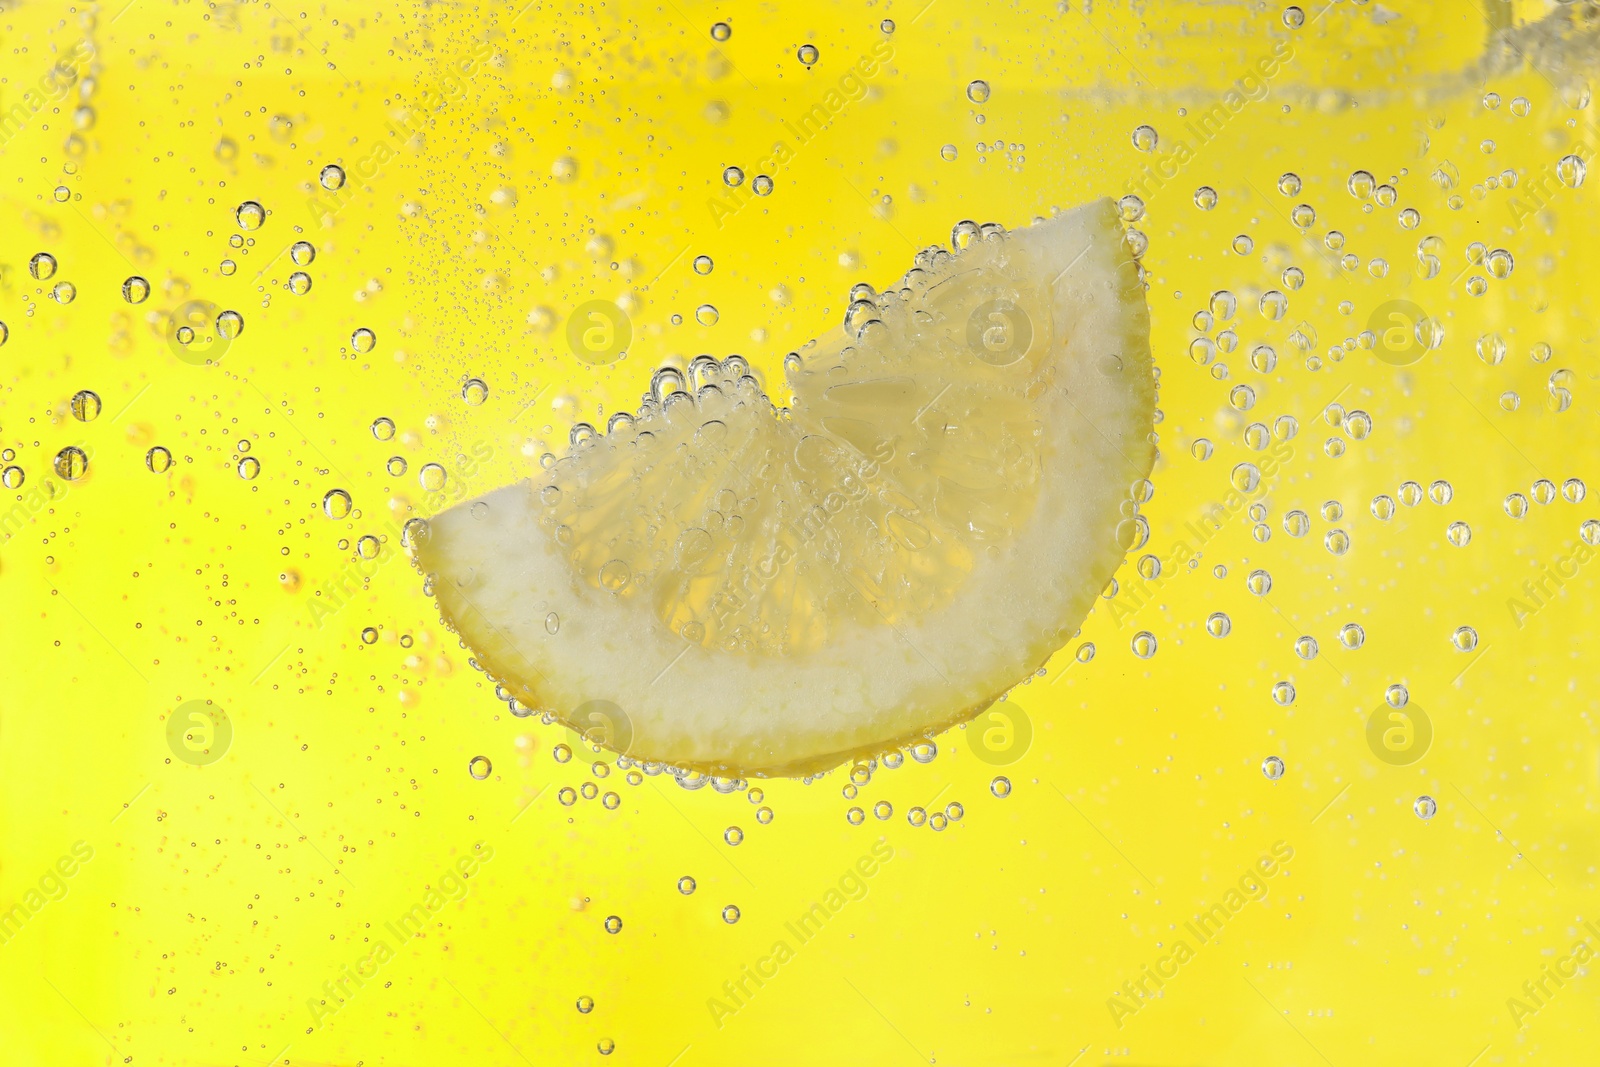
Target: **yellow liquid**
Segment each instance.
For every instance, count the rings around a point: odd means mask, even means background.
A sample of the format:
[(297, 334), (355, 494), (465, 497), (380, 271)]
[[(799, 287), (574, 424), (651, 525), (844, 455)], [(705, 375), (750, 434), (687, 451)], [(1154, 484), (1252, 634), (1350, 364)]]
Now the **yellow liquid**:
[[(1063, 5), (549, 6), (117, 2), (97, 11), (31, 1), (0, 9), (0, 209), (0, 446), (8, 450), (0, 551), (0, 1058), (17, 1063), (323, 1064), (718, 1063), (1572, 1064), (1592, 1056), (1597, 987), (1575, 969), (1600, 940), (1595, 897), (1594, 557), (1580, 524), (1596, 516), (1593, 185), (1570, 184), (1598, 137), (1581, 47), (1485, 66), (1486, 43), (1548, 14), (1543, 2), (1307, 5), (1302, 21), (1247, 4)], [(996, 713), (937, 739), (937, 759), (878, 770), (850, 799), (847, 773), (757, 783), (761, 800), (554, 759), (570, 734), (511, 714), (438, 619), (398, 544), (404, 521), (524, 476), (580, 422), (631, 408), (662, 361), (745, 353), (782, 403), (782, 355), (838, 325), (854, 281), (887, 285), (962, 218), (1015, 225), (1097, 196), (1139, 195), (1163, 414), (1148, 534), (1076, 640)], [(632, 335), (625, 359), (575, 359), (568, 316), (594, 299), (621, 302)], [(139, 305), (121, 295), (136, 274), (152, 289)], [(97, 394), (95, 418), (73, 413), (79, 391)], [(1197, 322), (1224, 290), (1237, 309)]]

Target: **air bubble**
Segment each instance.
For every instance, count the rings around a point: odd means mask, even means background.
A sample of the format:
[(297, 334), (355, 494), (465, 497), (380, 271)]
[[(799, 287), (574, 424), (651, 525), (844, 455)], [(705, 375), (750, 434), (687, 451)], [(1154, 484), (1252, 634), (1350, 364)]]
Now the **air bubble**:
[(341, 520), (348, 518), (352, 510), (352, 500), (350, 495), (345, 489), (338, 488), (327, 491), (323, 499), (323, 511), (330, 519)]
[(258, 229), (263, 225), (266, 215), (265, 209), (258, 201), (248, 200), (238, 206), (236, 210), (236, 221), (241, 230), (252, 231)]
[(76, 446), (69, 446), (59, 451), (54, 458), (53, 467), (58, 476), (69, 481), (74, 481), (83, 477), (88, 471), (88, 457), (84, 450)]

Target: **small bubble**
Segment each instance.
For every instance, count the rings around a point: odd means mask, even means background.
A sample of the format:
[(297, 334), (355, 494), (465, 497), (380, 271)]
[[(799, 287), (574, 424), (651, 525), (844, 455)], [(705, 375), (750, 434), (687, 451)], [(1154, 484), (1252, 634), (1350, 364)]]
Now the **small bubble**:
[(121, 290), (124, 301), (132, 305), (142, 304), (148, 297), (151, 291), (150, 283), (141, 276), (135, 275), (125, 279)]
[(1471, 527), (1465, 522), (1457, 521), (1451, 523), (1447, 529), (1447, 538), (1454, 547), (1466, 547), (1470, 542), (1472, 535)]
[(1558, 161), (1556, 171), (1558, 179), (1565, 185), (1571, 188), (1579, 188), (1583, 183), (1586, 176), (1586, 164), (1582, 158), (1577, 155), (1566, 155)]
[(364, 644), (370, 645), (375, 644), (379, 637), (379, 632), (376, 628), (368, 626), (361, 631), (361, 639)]
[(1263, 569), (1255, 569), (1247, 576), (1246, 585), (1249, 591), (1258, 596), (1265, 596), (1271, 591), (1273, 582), (1270, 573)]
[(958, 148), (953, 144), (946, 144), (940, 148), (940, 155), (943, 160), (948, 161), (953, 161), (957, 159), (958, 155)]
[(925, 824), (927, 817), (925, 809), (919, 806), (914, 806), (907, 810), (907, 820), (910, 825), (914, 827), (920, 827)]
[(58, 476), (70, 482), (82, 478), (87, 472), (89, 459), (84, 450), (76, 446), (69, 446), (59, 451), (54, 458), (53, 467)]
[(1200, 186), (1194, 194), (1194, 202), (1199, 209), (1209, 211), (1216, 207), (1218, 200), (1218, 192), (1210, 186)]
[(78, 421), (87, 423), (97, 418), (102, 409), (101, 398), (91, 390), (80, 390), (73, 395), (70, 402), (70, 409), (73, 415)]
[(723, 907), (721, 914), (724, 922), (731, 925), (737, 923), (741, 916), (740, 909), (735, 905), (730, 904)]
[(1134, 147), (1138, 150), (1144, 152), (1151, 152), (1156, 148), (1159, 142), (1159, 137), (1157, 132), (1151, 125), (1143, 124), (1134, 129), (1131, 136)]
[(1281, 778), (1285, 771), (1285, 762), (1279, 757), (1274, 755), (1264, 759), (1261, 765), (1262, 773), (1267, 779), (1275, 781)]
[(1357, 623), (1347, 623), (1339, 629), (1338, 636), (1341, 643), (1347, 650), (1357, 650), (1365, 643), (1365, 630)]
[(1294, 647), (1297, 655), (1304, 661), (1309, 661), (1317, 656), (1319, 648), (1318, 643), (1315, 638), (1308, 635), (1304, 635), (1296, 639)]
[(1232, 250), (1237, 254), (1242, 255), (1246, 255), (1253, 251), (1254, 243), (1252, 238), (1249, 235), (1241, 234), (1234, 237), (1231, 243)]
[(352, 500), (350, 494), (342, 488), (335, 488), (327, 492), (323, 499), (323, 509), (328, 518), (342, 520), (350, 515), (352, 508)]
[(1002, 775), (992, 778), (990, 785), (990, 791), (995, 797), (1003, 799), (1007, 797), (1011, 794), (1013, 786), (1009, 778)]
[(1462, 625), (1452, 633), (1451, 642), (1458, 652), (1470, 652), (1476, 649), (1479, 639), (1476, 630), (1470, 626)]
[(447, 473), (444, 467), (437, 463), (427, 463), (419, 470), (419, 483), (424, 490), (431, 492), (437, 492), (443, 489), (447, 480)]
[(72, 282), (62, 281), (52, 287), (51, 296), (56, 302), (64, 305), (72, 303), (76, 295), (76, 287)]
[(48, 252), (39, 252), (30, 257), (29, 264), (29, 273), (36, 280), (48, 280), (53, 277), (57, 269), (57, 259)]
[(27, 478), (22, 468), (12, 465), (0, 469), (0, 485), (9, 490), (15, 490), (21, 488)]
[(724, 832), (723, 836), (726, 843), (731, 846), (736, 846), (742, 843), (744, 839), (744, 833), (742, 829), (736, 826), (729, 826)]
[(725, 185), (732, 187), (737, 187), (743, 183), (745, 176), (743, 170), (737, 166), (730, 166), (725, 167), (722, 175)]
[(719, 21), (712, 25), (710, 32), (711, 37), (718, 42), (724, 42), (730, 39), (732, 34), (731, 26), (727, 22)]
[(485, 780), (490, 774), (492, 770), (491, 762), (486, 756), (479, 755), (473, 757), (469, 762), (468, 770), (471, 777), (477, 780)]
[(703, 275), (707, 275), (711, 273), (713, 269), (713, 261), (711, 257), (706, 255), (700, 255), (695, 257), (692, 264), (694, 271), (698, 274)]
[(252, 480), (257, 477), (260, 471), (260, 463), (254, 456), (245, 456), (239, 460), (236, 467), (239, 477), (246, 480)]
[(374, 437), (382, 442), (392, 439), (395, 433), (395, 424), (392, 419), (385, 417), (378, 417), (372, 424), (371, 430)]
[[(584, 1014), (589, 1014), (594, 1010), (595, 1003), (592, 997), (586, 995), (582, 995), (577, 998), (576, 1007), (579, 1013)], [(690, 879), (691, 885), (692, 887), (692, 879)]]
[(975, 104), (984, 104), (991, 96), (991, 87), (985, 80), (974, 80), (967, 85), (966, 94), (969, 101)]
[(259, 202), (252, 200), (247, 200), (238, 206), (236, 210), (236, 221), (241, 230), (252, 231), (258, 229), (263, 225), (267, 213)]
[(237, 311), (225, 310), (218, 315), (216, 322), (217, 333), (222, 337), (231, 340), (241, 336), (244, 325), (243, 317)]
[(847, 810), (846, 815), (847, 821), (852, 825), (860, 825), (864, 822), (865, 816), (863, 809), (858, 806), (852, 806)]
[(303, 267), (309, 265), (314, 261), (316, 254), (315, 247), (309, 242), (301, 240), (294, 243), (290, 249), (290, 258), (295, 265)]
[(1425, 821), (1433, 818), (1437, 811), (1437, 803), (1433, 797), (1426, 795), (1417, 797), (1413, 805), (1413, 809), (1418, 818)]
[(1279, 681), (1272, 687), (1272, 696), (1275, 702), (1281, 706), (1287, 706), (1293, 703), (1296, 697), (1296, 690), (1293, 684), (1287, 681)]
[(352, 347), (355, 351), (363, 353), (372, 351), (376, 343), (376, 336), (373, 330), (363, 327), (355, 330), (352, 335), (351, 340)]
[(880, 800), (875, 803), (873, 807), (873, 813), (875, 817), (881, 821), (887, 820), (893, 816), (893, 806), (888, 800)]
[(623, 925), (621, 918), (615, 915), (610, 915), (604, 921), (604, 928), (608, 933), (613, 934), (619, 933)]
[(336, 191), (342, 188), (346, 182), (346, 175), (342, 167), (335, 164), (328, 164), (322, 168), (318, 178), (322, 187), (329, 191)]
[(309, 292), (312, 286), (312, 280), (309, 275), (301, 271), (296, 271), (291, 274), (287, 280), (287, 286), (293, 295), (304, 295)]
[(1231, 618), (1224, 612), (1214, 612), (1207, 618), (1206, 629), (1209, 634), (1216, 638), (1223, 638), (1228, 636), (1231, 631)]
[(1302, 8), (1292, 5), (1285, 8), (1282, 14), (1282, 22), (1287, 28), (1297, 29), (1303, 26), (1305, 22), (1305, 14)]
[(1156, 654), (1158, 647), (1158, 640), (1150, 631), (1141, 631), (1132, 638), (1131, 648), (1135, 655), (1142, 659), (1149, 659)]
[(818, 61), (820, 53), (818, 49), (813, 45), (808, 43), (800, 47), (797, 52), (797, 56), (801, 63), (808, 67), (812, 66)]
[(473, 377), (466, 380), (462, 387), (461, 394), (463, 400), (470, 406), (480, 406), (487, 400), (489, 390), (487, 384), (480, 378)]
[(752, 181), (752, 191), (759, 196), (767, 196), (771, 194), (774, 188), (774, 182), (772, 178), (764, 174), (758, 174)]
[(161, 446), (154, 446), (147, 451), (145, 461), (148, 470), (154, 473), (164, 473), (172, 466), (172, 456), (168, 449)]
[(718, 322), (720, 316), (717, 308), (710, 304), (703, 304), (696, 308), (695, 319), (701, 326), (713, 326)]

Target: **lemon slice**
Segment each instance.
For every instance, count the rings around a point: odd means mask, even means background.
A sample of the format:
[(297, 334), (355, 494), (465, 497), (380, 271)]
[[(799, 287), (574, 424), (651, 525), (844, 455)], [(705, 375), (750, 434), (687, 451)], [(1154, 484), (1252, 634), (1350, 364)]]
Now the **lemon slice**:
[(1135, 538), (1138, 490), (1153, 464), (1155, 385), (1142, 280), (1114, 205), (1103, 199), (1013, 232), (963, 223), (954, 232), (956, 251), (925, 249), (900, 284), (879, 294), (857, 285), (839, 338), (813, 342), (784, 362), (795, 400), (777, 409), (740, 356), (657, 370), (637, 415), (615, 415), (604, 435), (580, 424), (567, 453), (537, 476), (447, 509), (411, 538), (413, 554), (444, 617), (506, 693), (539, 710), (634, 758), (726, 776), (802, 775), (922, 739), (975, 715), (1045, 662), (1076, 630)]

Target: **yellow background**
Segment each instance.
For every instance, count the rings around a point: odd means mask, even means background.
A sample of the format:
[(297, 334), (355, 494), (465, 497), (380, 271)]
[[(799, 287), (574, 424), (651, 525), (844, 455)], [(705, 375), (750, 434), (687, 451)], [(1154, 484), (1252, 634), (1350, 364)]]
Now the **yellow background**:
[[(94, 853), (0, 950), (0, 1062), (25, 1064), (912, 1064), (1575, 1064), (1593, 1059), (1600, 978), (1576, 977), (1520, 1021), (1507, 1006), (1597, 920), (1595, 568), (1578, 531), (1597, 514), (1594, 186), (1548, 188), (1538, 211), (1512, 202), (1563, 156), (1597, 143), (1582, 69), (1483, 68), (1489, 35), (1545, 13), (1543, 3), (1310, 4), (1297, 30), (1274, 4), (634, 3), (21, 3), (0, 4), (1, 114), (82, 39), (92, 81), (27, 118), (0, 146), (0, 442), (27, 480), (0, 500), (0, 910), (22, 900), (80, 840)], [(782, 404), (782, 354), (838, 325), (853, 281), (887, 285), (962, 218), (1015, 225), (1102, 194), (1116, 196), (1181, 139), (1194, 156), (1146, 198), (1147, 265), (1163, 416), (1147, 547), (1167, 568), (1131, 615), (1103, 603), (1046, 673), (1012, 694), (1034, 730), (1002, 800), (960, 729), (846, 799), (847, 774), (760, 783), (772, 822), (747, 798), (552, 759), (564, 732), (511, 716), (437, 617), (393, 532), (406, 518), (525, 475), (572, 425), (634, 406), (653, 366), (702, 353), (748, 355)], [(1136, 1014), (1118, 1019), (1106, 1005), (1278, 841), (1294, 858)], [(1227, 497), (1247, 424), (1284, 415), (1300, 429), (1258, 491), (1270, 540), (1236, 511), (1190, 567), (1169, 563), (1186, 530)], [(494, 857), (334, 1015), (307, 1006), (480, 840)], [(708, 1006), (882, 838), (895, 853), (733, 1016)], [(1443, 344), (1406, 368), (1340, 346), (1392, 299), (1409, 300), (1443, 327)], [(566, 349), (566, 313), (589, 298), (623, 299), (635, 336), (626, 360), (595, 369)], [(1365, 725), (1395, 683), (1434, 725), (1433, 750), (1406, 768), (1375, 759)], [(214, 700), (235, 730), (223, 759), (191, 767), (167, 746), (168, 715), (188, 700)], [(244, 331), (203, 360), (177, 358), (171, 313), (194, 300), (242, 314)], [(894, 58), (805, 146), (784, 132), (883, 39)], [(1221, 288), (1240, 298), (1226, 381), (1189, 358), (1195, 316)], [(1203, 146), (1184, 129), (1279, 43), (1292, 53)], [(1507, 516), (1502, 501), (1541, 479), (1585, 478), (1591, 495)], [(1521, 621), (1507, 602), (1578, 546), (1586, 560)], [(1468, 295), (1470, 241), (1513, 252), (1515, 271)], [(1454, 490), (1379, 522), (1369, 503), (1409, 479)], [(1345, 186), (1357, 168), (1396, 185), (1399, 203), (1366, 209)], [(1276, 322), (1257, 307), (1291, 264), (1307, 277)], [(795, 148), (765, 199), (747, 189), (777, 139)], [(290, 243), (315, 244), (310, 294), (287, 292)], [(51, 459), (75, 441), (91, 453), (88, 476), (63, 483)], [(737, 212), (712, 210), (727, 165), (746, 169)], [(1323, 416), (1333, 400), (1373, 420), (1361, 441)], [(909, 807), (965, 810), (943, 832), (907, 824)], [(1418, 275), (1416, 244), (1442, 237), (1438, 278)], [(242, 200), (271, 214), (232, 249)], [(418, 486), (427, 461), (452, 472), (442, 498)], [(338, 198), (316, 184), (335, 161), (352, 173)], [(104, 401), (92, 423), (69, 413), (81, 388)], [(589, 780), (622, 802), (556, 799)], [(1346, 271), (1322, 242), (1332, 228), (1359, 262)], [(137, 308), (119, 296), (132, 273), (155, 288)], [(335, 521), (321, 501), (339, 487), (357, 510)], [(39, 250), (61, 263), (50, 283), (27, 273)], [(1498, 366), (1475, 351), (1491, 331), (1508, 345)], [(1562, 369), (1571, 407), (1552, 410), (1549, 380)], [(468, 375), (489, 383), (486, 404), (462, 402)], [(176, 457), (165, 475), (144, 467), (153, 444)], [(1269, 374), (1247, 359), (1259, 342), (1279, 353)], [(1317, 370), (1288, 338), (1309, 325)], [(1303, 539), (1282, 526), (1294, 507), (1312, 517)], [(1134, 147), (1140, 123), (1159, 131), (1156, 154)], [(1129, 650), (1138, 630), (1160, 645), (1149, 661)], [(1451, 647), (1461, 625), (1480, 634), (1471, 654)], [(1366, 630), (1355, 652), (1336, 638), (1350, 621)], [(1229, 406), (1238, 384), (1256, 391), (1249, 413)], [(354, 547), (363, 534), (385, 541), (370, 563)], [(1257, 568), (1273, 576), (1264, 598), (1244, 584)], [(1232, 634), (1210, 638), (1204, 620), (1220, 610)], [(245, 443), (261, 474), (236, 473)]]

